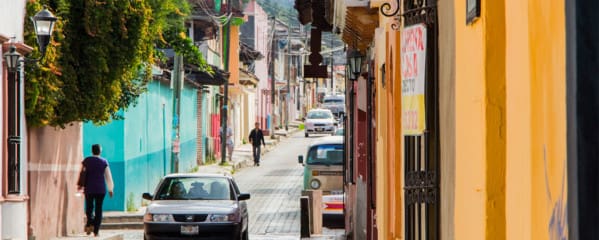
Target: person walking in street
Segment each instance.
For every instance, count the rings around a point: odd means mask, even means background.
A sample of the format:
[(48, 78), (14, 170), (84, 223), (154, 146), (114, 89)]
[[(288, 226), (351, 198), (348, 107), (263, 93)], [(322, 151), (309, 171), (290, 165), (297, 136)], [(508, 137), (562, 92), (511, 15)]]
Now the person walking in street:
[(265, 145), (264, 136), (262, 131), (259, 127), (259, 123), (257, 121), (255, 124), (255, 128), (251, 131), (249, 136), (249, 140), (252, 145), (253, 154), (254, 160), (254, 166), (259, 166), (260, 164), (260, 159), (261, 143), (264, 147)]
[(98, 236), (102, 218), (102, 211), (103, 201), (107, 192), (112, 199), (113, 195), (113, 190), (114, 186), (110, 169), (107, 160), (100, 156), (101, 152), (101, 146), (95, 143), (92, 147), (92, 156), (86, 157), (83, 161), (82, 172), (86, 172), (83, 176), (86, 180), (80, 181), (79, 190), (83, 188), (85, 196), (85, 204), (87, 221), (85, 225), (85, 231), (87, 235), (90, 235), (93, 230), (94, 236)]
[[(232, 155), (234, 147), (233, 135), (233, 131), (231, 127), (230, 126), (230, 121), (227, 125), (226, 137), (226, 141), (227, 155), (229, 161), (232, 161)], [(221, 137), (223, 132), (221, 127), (220, 129)]]

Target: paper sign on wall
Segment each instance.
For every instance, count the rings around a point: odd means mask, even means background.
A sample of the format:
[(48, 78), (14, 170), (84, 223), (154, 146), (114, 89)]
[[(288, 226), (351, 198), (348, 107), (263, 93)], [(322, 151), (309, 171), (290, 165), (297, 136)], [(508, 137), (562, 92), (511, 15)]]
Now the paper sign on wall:
[(401, 54), (402, 98), (402, 127), (404, 135), (418, 135), (423, 133), (425, 129), (425, 105), (424, 101), (425, 97), (426, 54), (427, 41), (426, 28), (424, 24), (419, 24), (407, 27), (402, 31), (401, 42)]

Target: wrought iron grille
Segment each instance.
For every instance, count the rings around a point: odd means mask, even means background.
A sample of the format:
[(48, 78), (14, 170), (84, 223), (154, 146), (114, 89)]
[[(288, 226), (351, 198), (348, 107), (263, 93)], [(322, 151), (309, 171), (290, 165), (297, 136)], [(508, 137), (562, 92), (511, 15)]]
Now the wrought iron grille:
[(439, 240), (440, 220), (439, 161), (438, 78), (438, 30), (436, 0), (408, 0), (404, 2), (402, 15), (404, 27), (416, 24), (425, 24), (427, 31), (425, 91), (426, 129), (424, 134), (415, 136), (405, 136), (405, 167), (405, 186), (404, 190), (405, 196), (404, 202), (406, 210), (405, 214), (406, 234), (406, 240)]

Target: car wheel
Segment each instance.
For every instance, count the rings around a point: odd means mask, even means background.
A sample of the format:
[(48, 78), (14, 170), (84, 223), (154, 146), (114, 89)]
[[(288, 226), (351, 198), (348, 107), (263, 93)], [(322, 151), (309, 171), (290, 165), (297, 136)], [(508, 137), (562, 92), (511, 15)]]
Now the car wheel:
[(309, 136), (309, 134), (307, 133), (305, 133), (305, 137), (308, 138)]

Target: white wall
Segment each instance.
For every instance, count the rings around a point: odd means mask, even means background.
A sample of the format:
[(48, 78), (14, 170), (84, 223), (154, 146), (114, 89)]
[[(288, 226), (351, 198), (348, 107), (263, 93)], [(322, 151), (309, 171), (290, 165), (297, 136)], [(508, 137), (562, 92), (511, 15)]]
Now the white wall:
[(5, 219), (9, 221), (2, 221), (2, 239), (12, 239), (27, 240), (27, 214), (23, 214), (27, 212), (27, 202), (4, 202), (1, 207), (2, 209), (2, 219)]
[[(0, 202), (0, 237), (3, 239), (27, 239), (27, 202)], [(23, 42), (23, 27), (25, 11), (25, 0), (0, 0), (0, 35), (11, 38), (15, 37), (17, 42)], [(22, 182), (21, 180), (22, 189), (25, 190), (27, 185), (26, 178), (26, 170), (27, 156), (23, 153), (22, 158), (21, 170)], [(27, 147), (26, 140), (26, 132), (22, 130), (22, 153), (26, 152)], [(4, 80), (4, 72), (0, 66), (0, 80)], [(0, 153), (4, 152), (4, 144), (0, 144)], [(0, 93), (4, 92), (2, 85), (0, 83)], [(0, 173), (5, 172), (2, 168), (2, 164), (0, 164)], [(0, 107), (5, 105), (1, 102), (4, 98), (0, 98)], [(3, 125), (3, 118), (0, 116), (0, 125)], [(0, 55), (5, 53), (0, 50)], [(6, 109), (2, 109), (2, 112), (6, 112)], [(2, 183), (0, 187), (5, 186)], [(24, 119), (22, 125), (24, 127)], [(6, 129), (1, 130), (6, 132)], [(4, 218), (8, 221), (3, 221)]]
[(26, 0), (0, 0), (0, 34), (1, 34), (7, 37), (16, 37), (18, 42), (23, 42), (23, 28), (25, 9)]

